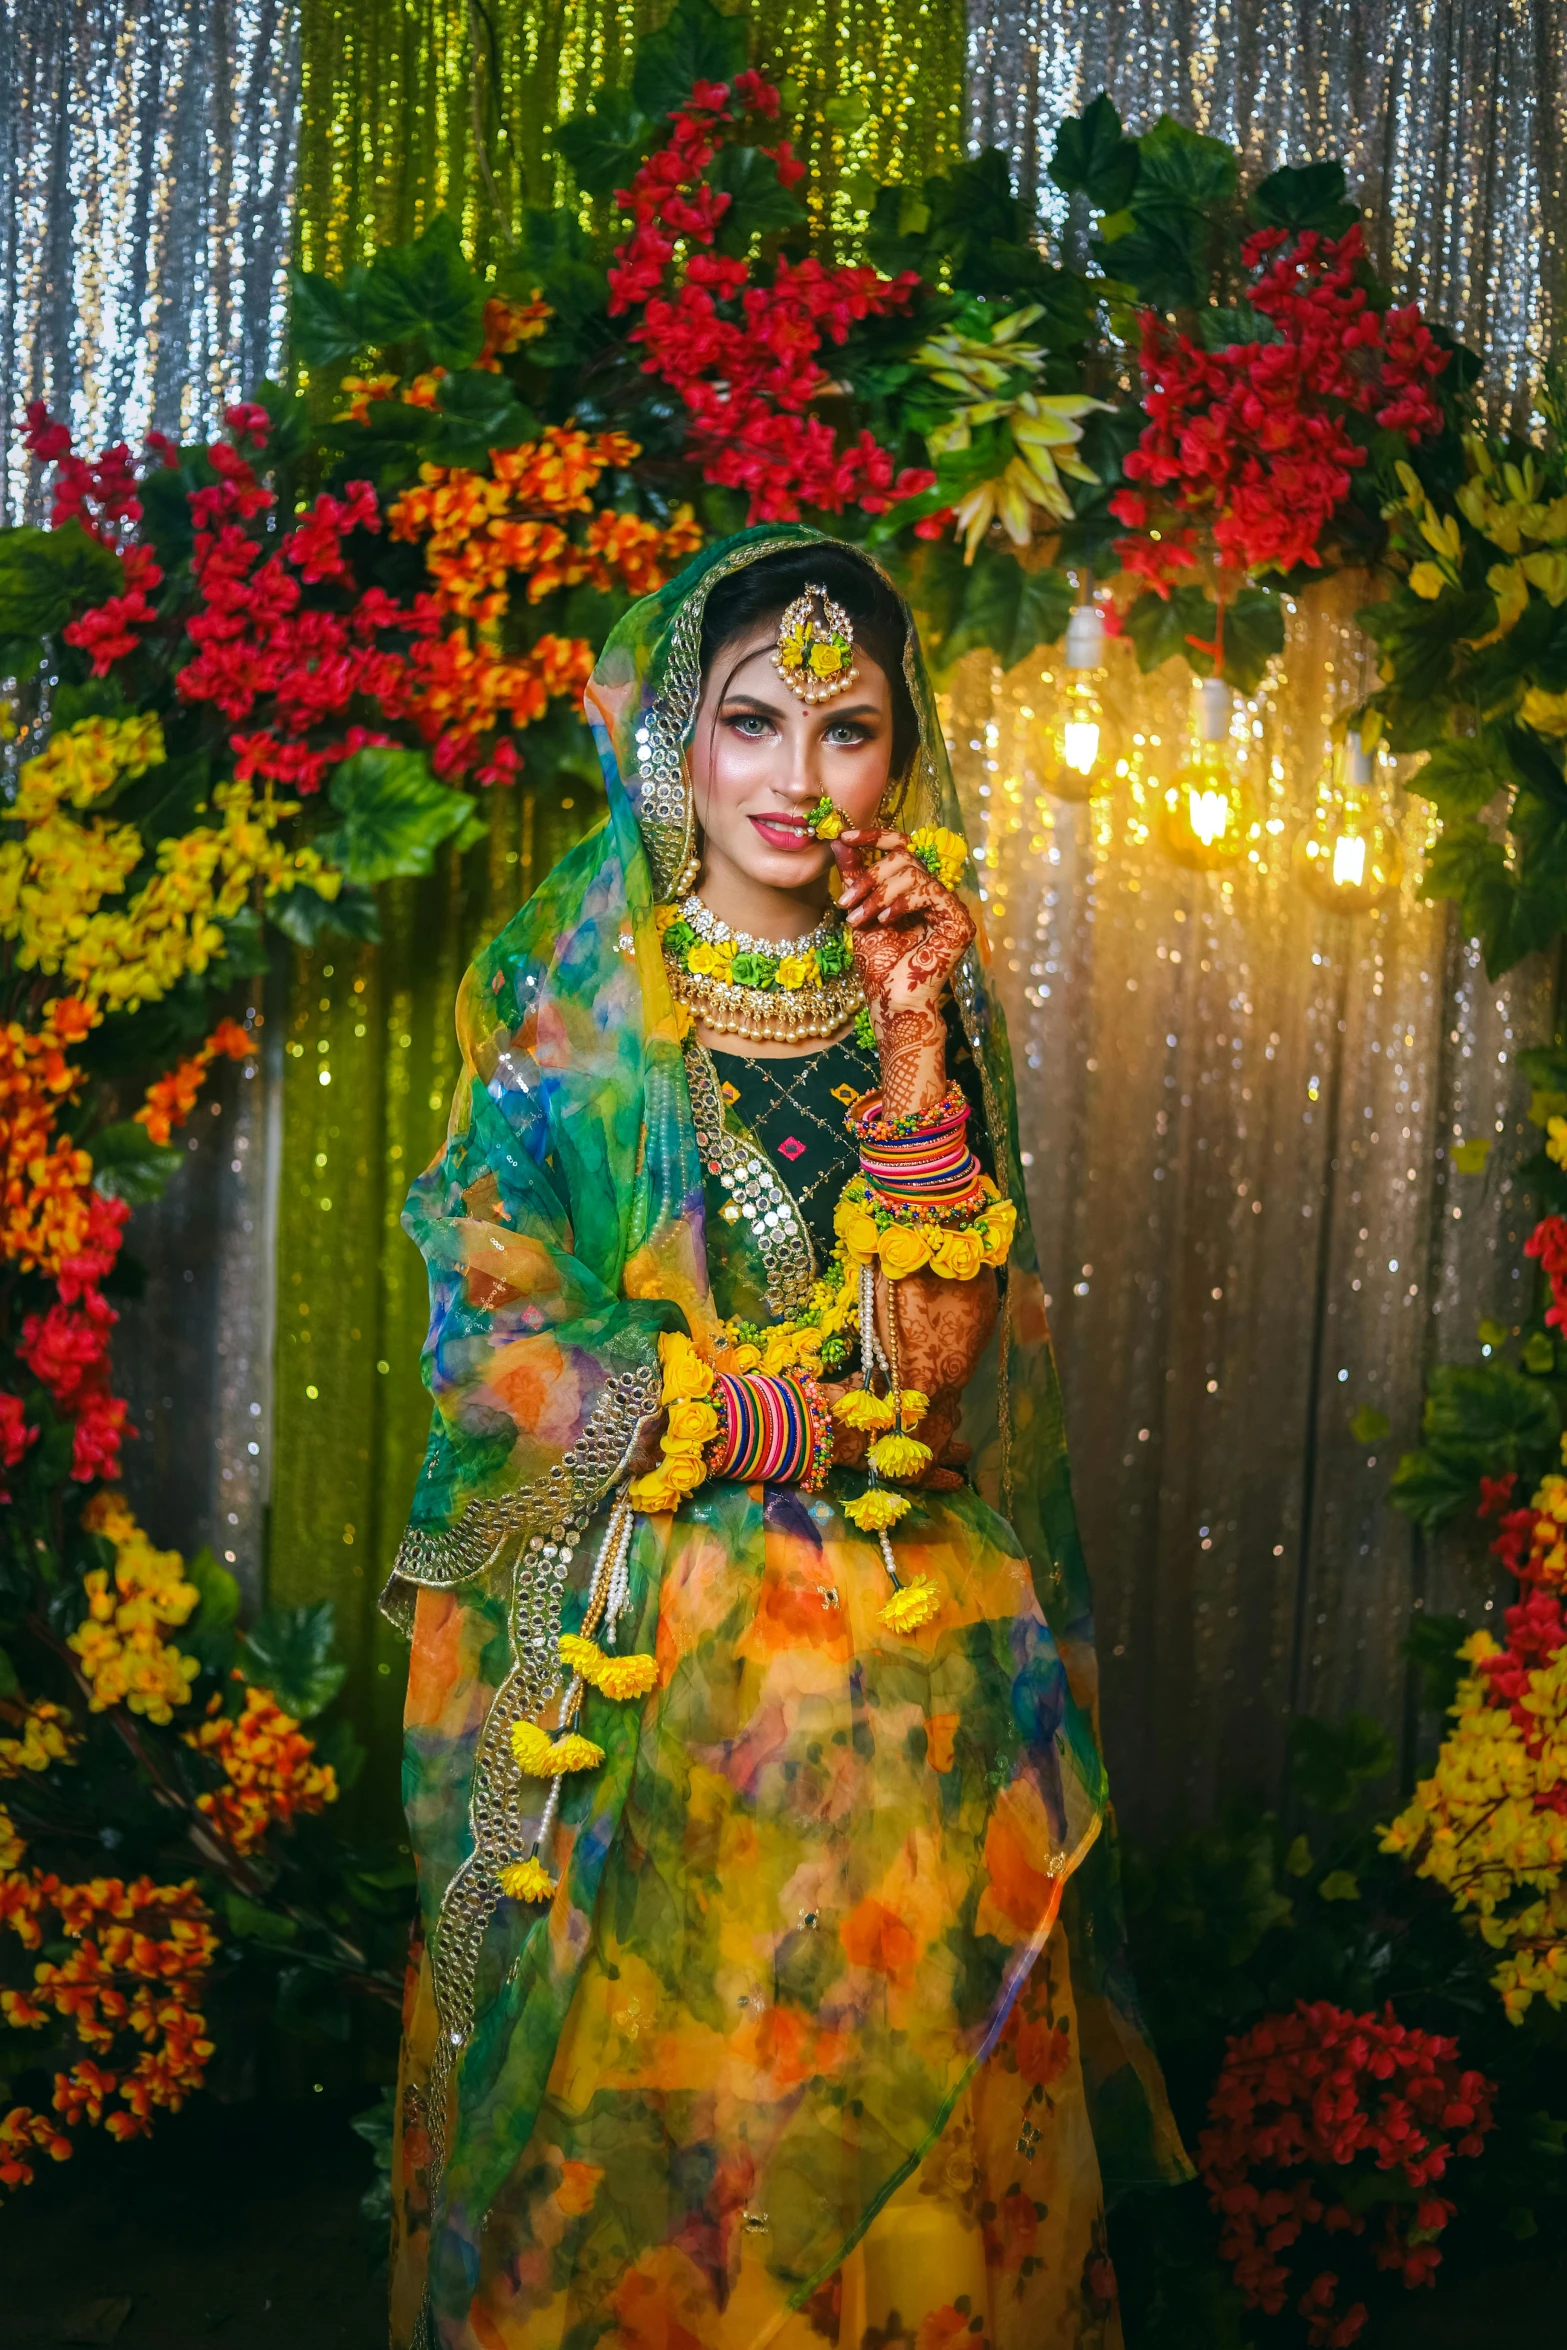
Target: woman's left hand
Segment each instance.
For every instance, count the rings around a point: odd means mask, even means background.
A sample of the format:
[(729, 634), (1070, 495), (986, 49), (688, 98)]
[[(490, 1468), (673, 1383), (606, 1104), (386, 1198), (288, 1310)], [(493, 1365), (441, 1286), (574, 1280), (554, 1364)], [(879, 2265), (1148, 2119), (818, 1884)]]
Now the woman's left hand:
[[(848, 924), (857, 971), (879, 1036), (886, 1016), (902, 1011), (935, 1011), (952, 972), (974, 935), (974, 923), (963, 902), (919, 863), (901, 832), (853, 827), (831, 844), (843, 881), (839, 904)], [(865, 850), (880, 852), (874, 865), (865, 864)]]

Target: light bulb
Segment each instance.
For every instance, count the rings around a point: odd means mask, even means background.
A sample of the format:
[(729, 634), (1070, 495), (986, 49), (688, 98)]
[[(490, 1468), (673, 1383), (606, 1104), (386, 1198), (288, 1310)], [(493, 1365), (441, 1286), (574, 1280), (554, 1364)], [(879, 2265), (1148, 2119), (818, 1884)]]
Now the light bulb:
[(1232, 760), (1228, 738), (1231, 696), (1220, 680), (1205, 680), (1199, 696), (1198, 740), (1166, 790), (1159, 826), (1164, 845), (1176, 862), (1198, 869), (1212, 869), (1236, 862), (1245, 852), (1256, 818), (1251, 796)]
[(1335, 911), (1365, 913), (1400, 883), (1404, 863), (1397, 833), (1374, 787), (1374, 762), (1364, 750), (1357, 734), (1347, 736), (1340, 773), (1328, 772), (1319, 788), (1316, 810), (1293, 844), (1293, 865), (1298, 878), (1316, 902)]
[(1103, 619), (1097, 607), (1089, 603), (1073, 610), (1064, 645), (1064, 674), (1059, 708), (1046, 737), (1044, 782), (1047, 790), (1063, 801), (1081, 803), (1107, 788), (1113, 779), (1117, 755), (1113, 728), (1098, 690), (1104, 659)]

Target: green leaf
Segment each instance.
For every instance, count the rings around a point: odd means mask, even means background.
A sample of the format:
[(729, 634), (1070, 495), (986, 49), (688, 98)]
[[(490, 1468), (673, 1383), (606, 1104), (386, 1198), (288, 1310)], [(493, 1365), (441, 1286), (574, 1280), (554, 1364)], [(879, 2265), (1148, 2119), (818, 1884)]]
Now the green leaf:
[(1370, 1448), (1382, 1443), (1391, 1433), (1391, 1423), (1386, 1414), (1363, 1403), (1353, 1414), (1349, 1423), (1351, 1436), (1357, 1444)]
[(1384, 1728), (1369, 1716), (1353, 1712), (1341, 1722), (1331, 1724), (1307, 1715), (1295, 1721), (1290, 1740), (1292, 1792), (1315, 1809), (1332, 1815), (1349, 1809), (1361, 1783), (1381, 1778), (1394, 1766), (1394, 1744)]
[(697, 81), (731, 82), (747, 67), (748, 33), (745, 15), (724, 16), (707, 0), (680, 0), (663, 27), (638, 41), (631, 91), (642, 112), (656, 119), (667, 116), (688, 100)]
[(371, 338), (363, 314), (364, 287), (368, 273), (361, 266), (341, 285), (317, 273), (301, 270), (292, 271), (288, 334), (294, 354), (308, 368), (326, 367), (360, 352)]
[(1309, 1839), (1305, 1834), (1296, 1834), (1289, 1846), (1284, 1859), (1284, 1868), (1288, 1874), (1298, 1879), (1308, 1877), (1315, 1864)]
[(1517, 1467), (1520, 1459), (1553, 1452), (1560, 1432), (1559, 1408), (1548, 1389), (1507, 1365), (1495, 1362), (1478, 1365), (1441, 1365), (1433, 1372), (1423, 1418), (1424, 1433), (1432, 1445), (1462, 1446), (1478, 1457), (1496, 1453), (1501, 1469)]
[(721, 148), (706, 176), (711, 185), (732, 199), (718, 230), (718, 249), (733, 255), (742, 254), (755, 236), (794, 227), (807, 219), (805, 207), (781, 183), (775, 162), (758, 148), (733, 142)]
[(20, 1694), (21, 1686), (14, 1664), (5, 1648), (0, 1648), (0, 1698), (14, 1698)]
[(1079, 117), (1065, 119), (1058, 128), (1048, 174), (1053, 184), (1068, 194), (1084, 193), (1095, 210), (1113, 214), (1130, 204), (1138, 180), (1140, 165), (1138, 142), (1124, 137), (1119, 114), (1106, 93), (1100, 92)]
[(1556, 1360), (1556, 1349), (1554, 1340), (1542, 1330), (1531, 1333), (1522, 1350), (1521, 1360), (1525, 1369), (1538, 1377), (1548, 1376), (1554, 1371)]
[(538, 418), (518, 398), (506, 375), (476, 368), (445, 376), (437, 390), (433, 425), (421, 442), (428, 462), (479, 471), (486, 467), (492, 450), (511, 450), (538, 433)]
[(1389, 1493), (1395, 1507), (1428, 1532), (1433, 1532), (1476, 1501), (1478, 1471), (1466, 1463), (1451, 1461), (1424, 1447), (1401, 1456), (1391, 1481)]
[(79, 608), (102, 603), (123, 588), (123, 568), (117, 553), (95, 540), (73, 519), (52, 530), (25, 526), (0, 531), (0, 640), (31, 640), (58, 632)]
[(654, 124), (626, 91), (600, 91), (594, 108), (562, 120), (555, 136), (560, 151), (585, 195), (603, 198), (628, 185), (648, 150)]
[(1143, 219), (1111, 245), (1102, 239), (1095, 246), (1095, 256), (1114, 277), (1133, 286), (1140, 302), (1161, 309), (1196, 306), (1205, 300), (1208, 280), (1204, 257), (1208, 239), (1207, 223), (1195, 212), (1172, 210)]
[(1422, 1611), (1413, 1615), (1400, 1649), (1419, 1674), (1424, 1708), (1444, 1716), (1455, 1700), (1458, 1683), (1466, 1668), (1458, 1652), (1469, 1637), (1473, 1627), (1456, 1615), (1427, 1614)]
[(1051, 567), (1026, 573), (1015, 557), (1002, 549), (982, 546), (964, 579), (957, 615), (938, 651), (944, 668), (972, 649), (988, 646), (1005, 669), (1016, 665), (1039, 645), (1056, 641), (1064, 633), (1076, 595), (1069, 577)]
[(1516, 779), (1496, 736), (1488, 732), (1445, 742), (1432, 751), (1411, 780), (1410, 788), (1435, 802), (1445, 820), (1477, 815), (1497, 793)]
[(1187, 586), (1174, 589), (1166, 600), (1149, 590), (1134, 600), (1125, 617), (1125, 630), (1135, 649), (1140, 670), (1147, 674), (1172, 657), (1193, 661), (1192, 637), (1212, 643), (1217, 621), (1217, 605), (1200, 587)]
[(379, 346), (410, 340), (420, 341), (435, 362), (450, 369), (467, 368), (477, 356), (483, 344), (484, 288), (463, 252), (458, 227), (448, 214), (440, 213), (413, 244), (380, 249), (365, 280), (361, 308), (368, 340)]
[(422, 752), (376, 746), (355, 753), (336, 767), (327, 796), (343, 821), (335, 828), (318, 836), (315, 846), (355, 884), (366, 887), (397, 877), (431, 873), (437, 848), (465, 827), (477, 811), (472, 799), (436, 781)]
[(1155, 207), (1180, 205), (1204, 213), (1234, 196), (1238, 181), (1238, 158), (1229, 143), (1192, 130), (1169, 115), (1163, 115), (1153, 129), (1137, 140), (1140, 162), (1135, 208), (1142, 219)]
[(225, 1913), (230, 1932), (238, 1938), (256, 1941), (273, 1946), (283, 1946), (295, 1940), (299, 1931), (297, 1921), (231, 1890), (225, 1897)]
[(1298, 167), (1286, 167), (1271, 174), (1252, 191), (1247, 207), (1251, 217), (1259, 226), (1278, 226), (1293, 232), (1316, 230), (1335, 237), (1341, 236), (1360, 217), (1358, 208), (1347, 201), (1345, 167), (1335, 160)]
[(201, 1596), (198, 1620), (200, 1629), (207, 1632), (228, 1630), (236, 1624), (238, 1614), (240, 1593), (237, 1579), (218, 1562), (210, 1548), (205, 1545), (185, 1563), (184, 1579), (196, 1587)]
[(1340, 1869), (1327, 1873), (1316, 1888), (1321, 1899), (1329, 1903), (1356, 1901), (1361, 1897), (1358, 1879), (1351, 1871)]
[(1282, 652), (1284, 643), (1284, 617), (1282, 596), (1254, 584), (1242, 587), (1225, 607), (1222, 642), (1224, 679), (1240, 692), (1251, 695), (1261, 681), (1269, 660)]
[(343, 936), (378, 944), (381, 934), (377, 901), (371, 889), (345, 885), (334, 900), (328, 900), (312, 889), (301, 885), (290, 891), (276, 894), (266, 902), (267, 919), (294, 944), (310, 950), (328, 936)]
[(332, 1701), (346, 1677), (347, 1666), (335, 1659), (335, 1612), (331, 1600), (310, 1605), (268, 1607), (245, 1634), (241, 1659), (247, 1680), (271, 1691), (281, 1707), (300, 1720), (310, 1719)]
[(1451, 1163), (1457, 1172), (1467, 1175), (1477, 1175), (1484, 1171), (1493, 1147), (1491, 1138), (1482, 1137), (1463, 1141), (1453, 1146), (1450, 1152)]
[(94, 1185), (108, 1196), (122, 1198), (134, 1207), (158, 1200), (186, 1154), (179, 1149), (153, 1144), (144, 1125), (128, 1119), (100, 1129), (90, 1142)]

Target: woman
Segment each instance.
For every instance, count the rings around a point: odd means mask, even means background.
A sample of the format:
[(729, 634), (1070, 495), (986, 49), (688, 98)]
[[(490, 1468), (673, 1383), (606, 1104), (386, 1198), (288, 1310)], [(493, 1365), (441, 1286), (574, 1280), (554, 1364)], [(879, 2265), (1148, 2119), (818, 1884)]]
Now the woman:
[(405, 1782), (426, 1938), (402, 2059), (392, 2340), (453, 2350), (928, 2350), (957, 2337), (993, 2350), (1120, 2341), (1103, 2225), (1104, 2188), (1182, 2175), (1183, 2161), (1122, 1970), (1085, 1581), (1073, 1523), (1056, 1387), (1018, 1167), (1009, 1058), (960, 864), (957, 809), (908, 611), (865, 557), (786, 525), (716, 546), (616, 626), (588, 691), (610, 809), (469, 972), (458, 1009), (466, 1065), (444, 1154), (412, 1190), (407, 1222), (430, 1264), (432, 1436), (390, 1600), (413, 1634)]

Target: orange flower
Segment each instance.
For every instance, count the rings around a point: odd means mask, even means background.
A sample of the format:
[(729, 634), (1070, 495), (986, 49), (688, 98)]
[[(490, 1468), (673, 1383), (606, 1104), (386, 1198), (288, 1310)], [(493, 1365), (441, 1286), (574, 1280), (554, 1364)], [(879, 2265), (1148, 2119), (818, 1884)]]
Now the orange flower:
[(32, 1030), (15, 1021), (0, 1027), (0, 1256), (57, 1277), (67, 1260), (81, 1254), (89, 1233), (91, 1161), (87, 1153), (53, 1139), (60, 1106), (75, 1094), (82, 1072), (66, 1059), (65, 1048), (85, 1037), (93, 1023), (89, 1010), (75, 997), (47, 1002), (39, 1025)]
[(522, 343), (542, 336), (553, 313), (548, 304), (536, 295), (532, 301), (523, 304), (503, 297), (491, 297), (484, 306), (484, 346), (476, 365), (493, 367), (496, 354), (509, 355)]
[(909, 1925), (873, 1896), (866, 1896), (846, 1918), (841, 1933), (841, 1945), (850, 1964), (893, 1977), (911, 1970), (918, 1956), (918, 1945)]
[(275, 1826), (288, 1826), (298, 1813), (317, 1814), (338, 1796), (334, 1768), (314, 1762), (315, 1744), (268, 1691), (247, 1685), (242, 1713), (237, 1718), (224, 1715), (217, 1695), (210, 1702), (207, 1721), (183, 1735), (186, 1744), (217, 1759), (229, 1785), (197, 1796), (197, 1803), (221, 1834), (241, 1853), (249, 1852)]
[(150, 1086), (144, 1104), (134, 1114), (136, 1121), (143, 1124), (154, 1144), (167, 1145), (173, 1128), (184, 1123), (194, 1105), (206, 1070), (215, 1058), (244, 1059), (254, 1048), (254, 1038), (234, 1020), (225, 1018), (196, 1052), (179, 1063), (174, 1070)]

